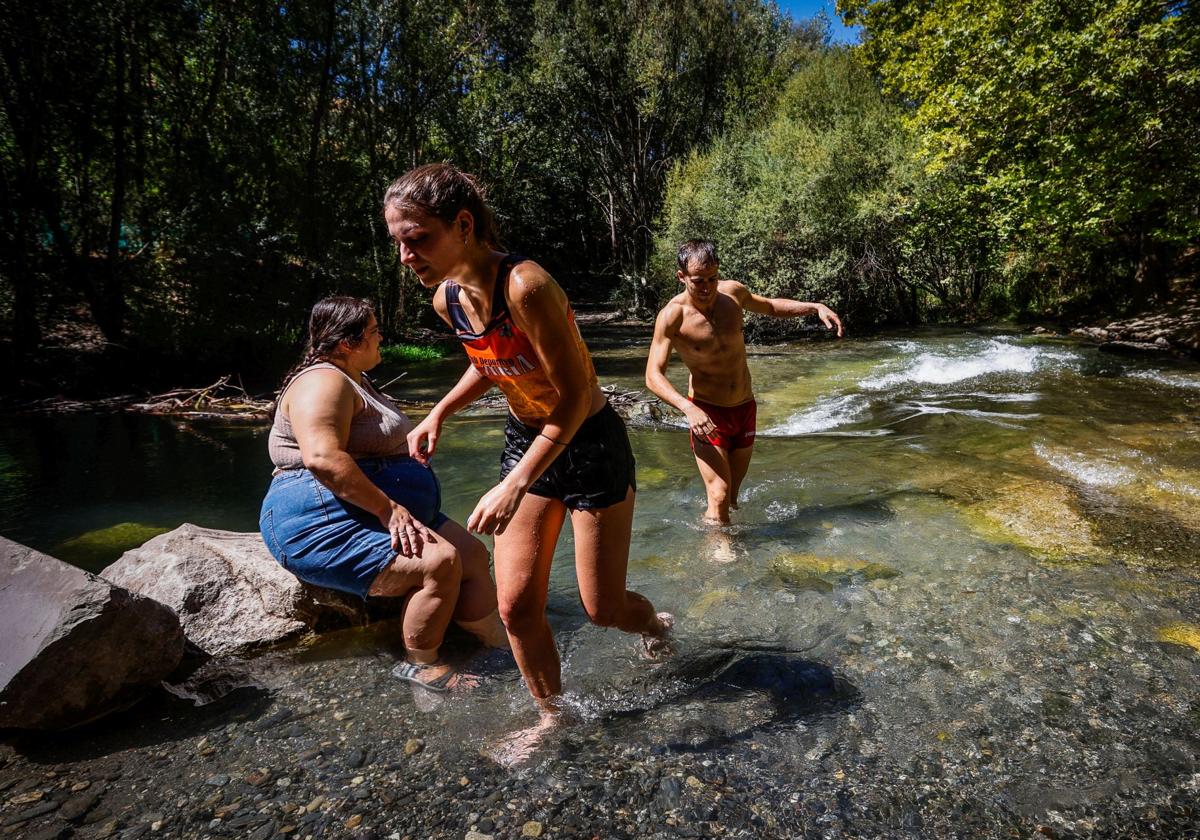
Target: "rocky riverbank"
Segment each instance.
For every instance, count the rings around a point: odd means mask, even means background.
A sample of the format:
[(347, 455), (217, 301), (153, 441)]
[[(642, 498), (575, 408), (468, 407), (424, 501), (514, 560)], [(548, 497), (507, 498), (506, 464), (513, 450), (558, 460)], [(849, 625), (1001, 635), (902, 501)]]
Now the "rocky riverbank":
[[(1020, 772), (1020, 759), (986, 727), (971, 727), (972, 750), (915, 753), (906, 761), (893, 761), (860, 725), (818, 744), (805, 759), (779, 761), (777, 735), (768, 727), (747, 730), (714, 750), (657, 729), (646, 730), (640, 747), (616, 742), (608, 732), (647, 722), (634, 714), (569, 725), (545, 754), (514, 772), (481, 757), (482, 738), (446, 728), (453, 715), (420, 711), (409, 690), (390, 678), (388, 663), (368, 655), (334, 677), (316, 652), (314, 662), (259, 662), (260, 675), (275, 683), (239, 691), (201, 708), (164, 695), (105, 724), (49, 740), (18, 739), (0, 748), (0, 835), (25, 838), (108, 837), (368, 838), (677, 837), (1084, 836), (1193, 837), (1200, 794), (1200, 776), (1183, 788), (1145, 788), (1133, 777), (1081, 782), (1079, 793), (1050, 792), (1048, 807), (1033, 815), (1017, 798), (994, 795), (998, 777), (1004, 789), (1036, 788), (1040, 780)], [(819, 731), (828, 708), (815, 710), (806, 723)], [(1090, 798), (1084, 790), (1099, 783), (1105, 795)], [(1187, 762), (1183, 756), (1162, 755), (1163, 762)], [(671, 714), (687, 718), (686, 703)], [(1049, 739), (1040, 748), (1057, 749)]]
[(1167, 353), (1175, 356), (1200, 358), (1200, 293), (1192, 288), (1180, 288), (1166, 304), (1128, 318), (1110, 321), (1102, 325), (1081, 326), (1072, 330), (1072, 334), (1100, 343), (1102, 349), (1120, 353)]

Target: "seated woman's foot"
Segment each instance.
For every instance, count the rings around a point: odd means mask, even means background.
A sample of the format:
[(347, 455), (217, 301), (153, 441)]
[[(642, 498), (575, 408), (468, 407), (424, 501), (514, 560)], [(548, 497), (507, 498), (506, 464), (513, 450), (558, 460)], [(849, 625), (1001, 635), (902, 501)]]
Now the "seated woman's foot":
[(644, 658), (653, 659), (672, 653), (674, 649), (673, 642), (670, 636), (674, 621), (673, 615), (667, 612), (659, 612), (656, 616), (658, 630), (641, 635), (641, 652)]
[(403, 661), (393, 668), (392, 673), (396, 678), (431, 692), (439, 694), (466, 691), (476, 688), (482, 683), (482, 678), (478, 675), (460, 671), (447, 664), (440, 662), (425, 664)]

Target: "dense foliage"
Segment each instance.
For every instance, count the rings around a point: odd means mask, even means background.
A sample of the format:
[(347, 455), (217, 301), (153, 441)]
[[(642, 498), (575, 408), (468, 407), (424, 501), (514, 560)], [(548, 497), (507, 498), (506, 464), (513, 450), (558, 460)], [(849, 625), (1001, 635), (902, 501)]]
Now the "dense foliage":
[(820, 42), (819, 29), (796, 29), (775, 8), (754, 0), (643, 2), (579, 0), (299, 0), (282, 4), (61, 0), (31, 4), (0, 0), (0, 87), (5, 97), (0, 129), (1, 294), (16, 352), (31, 352), (68, 307), (81, 301), (110, 346), (144, 350), (143, 358), (223, 367), (279, 366), (270, 355), (289, 351), (308, 305), (332, 290), (376, 296), (389, 332), (428, 315), (419, 286), (399, 268), (380, 221), (379, 199), (387, 182), (418, 162), (450, 159), (488, 182), (507, 245), (542, 259), (566, 285), (589, 289), (643, 273), (670, 161), (721, 132), (727, 113), (745, 114), (763, 108), (799, 53), (792, 44)]
[(951, 211), (946, 221), (954, 228), (984, 225), (1001, 247), (991, 255), (992, 270), (1005, 274), (1022, 302), (1043, 306), (1062, 293), (1101, 293), (1113, 299), (1145, 299), (1161, 293), (1179, 259), (1200, 241), (1200, 8), (1186, 0), (1082, 0), (1078, 2), (973, 0), (841, 0), (840, 11), (867, 31), (862, 53), (889, 93), (906, 105), (906, 123), (917, 138), (925, 174), (939, 183), (938, 205)]
[(167, 369), (279, 369), (294, 346), (304, 310), (320, 295), (335, 291), (378, 297), (385, 330), (396, 333), (428, 317), (424, 291), (399, 268), (380, 221), (378, 200), (388, 181), (415, 163), (449, 159), (488, 182), (507, 246), (538, 257), (576, 297), (614, 299), (646, 314), (674, 289), (672, 256), (679, 239), (708, 234), (721, 243), (725, 271), (765, 291), (828, 300), (860, 323), (1050, 311), (1070, 301), (1131, 302), (1158, 294), (1200, 242), (1200, 12), (1187, 0), (1085, 0), (1074, 4), (988, 0), (842, 0), (841, 12), (865, 31), (860, 48), (829, 47), (820, 23), (797, 27), (765, 0), (305, 0), (276, 4), (131, 0), (0, 0), (0, 319), (9, 356), (36, 357), (72, 312), (97, 325), (110, 352)]
[(913, 287), (920, 282), (904, 248), (907, 226), (901, 212), (911, 141), (902, 127), (899, 108), (884, 102), (874, 81), (848, 51), (821, 51), (791, 78), (768, 122), (726, 135), (708, 151), (696, 152), (675, 169), (670, 180), (654, 266), (660, 298), (675, 292), (675, 250), (678, 243), (693, 236), (712, 238), (719, 243), (723, 275), (745, 281), (762, 294), (822, 300), (861, 321), (917, 316), (910, 308)]

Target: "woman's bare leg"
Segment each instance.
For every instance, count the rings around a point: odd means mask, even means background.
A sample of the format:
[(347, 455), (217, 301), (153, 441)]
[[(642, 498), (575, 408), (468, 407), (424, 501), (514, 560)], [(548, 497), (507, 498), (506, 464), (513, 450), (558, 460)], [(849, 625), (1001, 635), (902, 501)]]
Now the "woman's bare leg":
[(428, 539), (422, 547), (420, 556), (410, 557), (399, 555), (377, 575), (369, 590), (369, 595), (395, 597), (408, 596), (403, 622), (404, 643), (409, 652), (409, 659), (424, 665), (434, 662), (456, 604), (462, 577), (462, 567), (457, 551), (449, 541)]
[(603, 509), (574, 511), (571, 516), (575, 540), (576, 570), (581, 600), (589, 619), (595, 624), (658, 639), (663, 638), (670, 629), (669, 617), (657, 615), (650, 601), (638, 593), (625, 589), (635, 496), (631, 487), (622, 503)]
[(552, 699), (561, 692), (560, 662), (546, 612), (550, 570), (555, 548), (567, 510), (561, 501), (526, 494), (504, 532), (495, 537), (495, 561), (497, 590), (500, 614), (508, 633), (514, 657), (533, 697), (544, 706), (552, 705)]
[(497, 610), (496, 588), (490, 572), (488, 551), (485, 545), (462, 526), (452, 520), (448, 520), (436, 531), (456, 548), (462, 564), (462, 578), (458, 601), (452, 617), (457, 621), (472, 621), (484, 618)]

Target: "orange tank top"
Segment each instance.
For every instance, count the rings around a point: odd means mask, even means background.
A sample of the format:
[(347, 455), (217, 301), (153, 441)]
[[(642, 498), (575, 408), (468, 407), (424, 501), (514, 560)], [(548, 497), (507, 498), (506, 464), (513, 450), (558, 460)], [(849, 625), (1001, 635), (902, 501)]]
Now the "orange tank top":
[[(473, 366), (484, 376), (496, 384), (505, 396), (513, 415), (528, 425), (539, 425), (545, 421), (559, 400), (557, 391), (549, 380), (528, 336), (514, 324), (508, 306), (505, 291), (512, 268), (527, 258), (510, 254), (501, 259), (495, 282), (490, 320), (481, 333), (474, 332), (459, 300), (461, 287), (451, 279), (446, 281), (445, 297), (449, 319)], [(576, 346), (584, 362), (590, 386), (595, 387), (598, 381), (590, 355), (576, 324), (572, 309), (568, 303), (567, 314), (574, 336)]]

